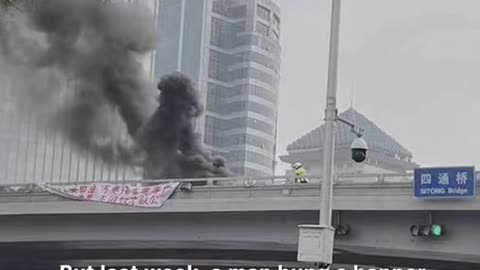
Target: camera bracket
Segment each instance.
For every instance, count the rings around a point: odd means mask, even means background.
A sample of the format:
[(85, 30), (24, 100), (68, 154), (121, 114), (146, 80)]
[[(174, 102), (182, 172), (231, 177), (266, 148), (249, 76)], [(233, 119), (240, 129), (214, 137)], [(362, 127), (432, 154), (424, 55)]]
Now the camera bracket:
[(338, 114), (338, 109), (335, 114), (336, 114), (335, 119), (340, 122), (349, 126), (350, 128), (351, 126), (351, 132), (358, 136), (359, 138), (363, 136), (364, 130), (360, 127), (353, 123), (348, 120), (341, 118)]

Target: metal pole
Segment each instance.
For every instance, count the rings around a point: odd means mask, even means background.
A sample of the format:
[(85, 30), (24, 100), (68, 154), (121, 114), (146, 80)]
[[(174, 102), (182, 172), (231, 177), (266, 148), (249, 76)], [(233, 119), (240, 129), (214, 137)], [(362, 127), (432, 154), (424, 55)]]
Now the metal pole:
[(36, 178), (37, 160), (38, 151), (39, 139), (39, 132), (40, 126), (38, 123), (38, 119), (36, 115), (35, 115), (33, 119), (34, 122), (32, 123), (35, 134), (34, 144), (35, 144), (34, 150), (33, 167), (32, 178), (32, 182), (36, 182)]
[(179, 38), (178, 42), (179, 42), (177, 58), (177, 71), (181, 71), (182, 70), (183, 52), (183, 45), (184, 33), (185, 13), (185, 1), (187, 0), (181, 0), (181, 12), (180, 17), (181, 15), (180, 22), (180, 29)]
[(43, 152), (42, 165), (41, 178), (40, 182), (45, 182), (46, 162), (47, 155), (48, 137), (48, 129), (46, 124), (44, 124), (43, 127), (42, 131), (43, 143)]
[(10, 166), (11, 152), (11, 148), (14, 132), (12, 132), (14, 125), (15, 127), (14, 121), (15, 117), (9, 112), (5, 114), (8, 118), (8, 122), (7, 129), (6, 134), (7, 132), (6, 147), (5, 153), (6, 157), (6, 162), (4, 163), (5, 167), (5, 180), (9, 183), (14, 183), (12, 182), (8, 182), (10, 179), (9, 173), (10, 171)]
[(65, 149), (66, 139), (62, 133), (61, 139), (61, 143), (60, 160), (59, 177), (59, 182), (63, 182), (63, 174), (64, 156)]
[(30, 112), (27, 112), (26, 120), (27, 126), (26, 141), (24, 167), (23, 182), (27, 182), (28, 170), (29, 161), (30, 147), (30, 140), (31, 130), (33, 114), (30, 110)]
[(13, 180), (14, 178), (14, 183), (17, 183), (17, 180), (19, 165), (18, 166), (20, 156), (21, 146), (22, 129), (23, 119), (24, 115), (20, 116), (17, 112), (16, 117), (16, 133), (15, 135), (17, 136), (16, 141), (15, 161), (14, 169), (14, 173)]
[(327, 87), (327, 96), (325, 114), (325, 131), (323, 163), (323, 182), (321, 188), (321, 194), (320, 217), (319, 221), (320, 225), (331, 226), (332, 210), (332, 194), (333, 188), (334, 166), (335, 136), (337, 110), (336, 105), (337, 76), (338, 56), (339, 30), (339, 24), (341, 0), (332, 0), (330, 40), (329, 63)]
[(55, 128), (52, 135), (53, 136), (52, 141), (52, 149), (51, 147), (52, 153), (51, 165), (50, 176), (50, 183), (53, 183), (55, 179), (55, 164), (56, 152), (57, 136), (58, 130)]

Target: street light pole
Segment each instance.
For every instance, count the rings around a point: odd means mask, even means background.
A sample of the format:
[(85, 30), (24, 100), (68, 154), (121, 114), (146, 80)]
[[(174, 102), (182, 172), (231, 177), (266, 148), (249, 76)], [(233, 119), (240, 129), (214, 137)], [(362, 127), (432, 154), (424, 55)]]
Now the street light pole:
[(336, 127), (337, 113), (336, 103), (337, 81), (338, 60), (339, 40), (340, 12), (341, 0), (332, 0), (331, 20), (329, 58), (326, 101), (325, 118), (325, 132), (323, 158), (323, 176), (321, 188), (321, 199), (319, 225), (331, 226), (332, 212), (332, 198), (334, 171), (335, 134)]
[[(341, 0), (332, 0), (329, 59), (327, 89), (327, 96), (325, 114), (325, 126), (323, 166), (323, 177), (321, 187), (321, 201), (319, 217), (319, 224), (313, 225), (299, 225), (299, 242), (297, 256), (297, 260), (303, 262), (312, 262), (321, 267), (328, 266), (333, 263), (333, 257), (335, 230), (332, 226), (332, 201), (334, 170), (335, 132), (337, 121), (347, 124), (358, 137), (362, 136), (363, 130), (346, 119), (342, 119), (337, 116), (336, 100), (337, 80), (339, 40), (340, 12)], [(363, 142), (364, 146), (367, 143)]]

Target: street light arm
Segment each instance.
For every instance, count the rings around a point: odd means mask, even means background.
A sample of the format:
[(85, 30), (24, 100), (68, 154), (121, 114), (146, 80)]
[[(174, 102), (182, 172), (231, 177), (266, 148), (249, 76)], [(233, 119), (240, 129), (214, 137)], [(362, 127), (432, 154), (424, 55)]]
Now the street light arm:
[(364, 130), (358, 126), (351, 122), (345, 119), (344, 119), (337, 115), (335, 119), (342, 123), (343, 123), (351, 127), (351, 129), (352, 133), (356, 134), (358, 137), (362, 137), (364, 132)]

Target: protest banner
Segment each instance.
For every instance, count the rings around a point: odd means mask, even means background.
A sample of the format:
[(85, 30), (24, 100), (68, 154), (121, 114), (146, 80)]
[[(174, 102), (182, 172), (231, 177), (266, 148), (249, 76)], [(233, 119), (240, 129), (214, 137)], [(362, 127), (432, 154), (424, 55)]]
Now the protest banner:
[(94, 183), (81, 185), (63, 185), (45, 184), (41, 187), (46, 191), (68, 198), (76, 200), (94, 201), (99, 202), (147, 208), (161, 207), (165, 202), (173, 193), (179, 184), (178, 182), (173, 182), (169, 183), (165, 183), (149, 186), (144, 186), (139, 183), (135, 184)]

